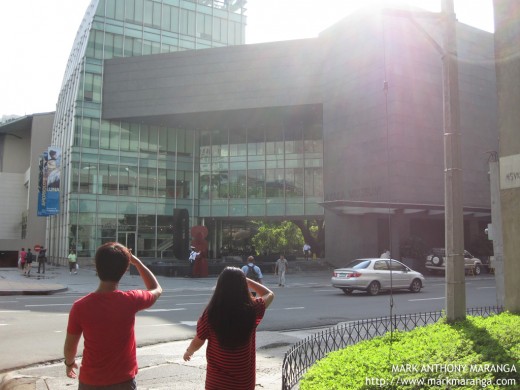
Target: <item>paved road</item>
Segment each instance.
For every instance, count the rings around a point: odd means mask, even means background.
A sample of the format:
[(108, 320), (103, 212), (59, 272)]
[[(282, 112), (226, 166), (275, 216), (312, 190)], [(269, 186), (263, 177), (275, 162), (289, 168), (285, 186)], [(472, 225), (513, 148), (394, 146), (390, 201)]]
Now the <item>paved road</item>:
[[(348, 296), (330, 286), (330, 271), (288, 275), (287, 287), (279, 288), (273, 275), (266, 276), (265, 282), (276, 291), (277, 297), (259, 328), (258, 337), (258, 382), (265, 389), (280, 389), (281, 363), (286, 350), (295, 342), (316, 332), (315, 327), (322, 327), (356, 319), (384, 316), (389, 314), (390, 294), (382, 294), (375, 297), (360, 293)], [(0, 326), (2, 330), (1, 351), (13, 351), (8, 354), (0, 353), (0, 372), (9, 368), (32, 366), (17, 372), (37, 379), (50, 389), (70, 389), (71, 381), (63, 377), (62, 348), (68, 312), (74, 300), (95, 288), (97, 281), (93, 270), (81, 270), (79, 275), (69, 275), (64, 268), (51, 267), (45, 278), (36, 282), (45, 283), (64, 283), (69, 289), (65, 292), (42, 296), (0, 296)], [(158, 277), (164, 289), (163, 295), (155, 306), (138, 315), (136, 325), (137, 340), (140, 346), (138, 354), (141, 370), (138, 377), (140, 388), (161, 389), (171, 388), (165, 378), (174, 376), (180, 389), (202, 388), (205, 362), (202, 350), (194, 361), (185, 364), (180, 357), (194, 333), (196, 320), (211, 294), (216, 278), (194, 279)], [(401, 292), (393, 295), (393, 312), (397, 314), (438, 310), (444, 309), (444, 279), (440, 277), (428, 277), (426, 288), (419, 294)], [(495, 302), (494, 279), (489, 275), (467, 278), (467, 307), (492, 306)], [(126, 275), (121, 284), (122, 289), (143, 287), (139, 276)], [(41, 366), (34, 363), (58, 361), (61, 363)], [(13, 273), (12, 278), (26, 279)], [(312, 328), (307, 330), (295, 330), (295, 328)]]

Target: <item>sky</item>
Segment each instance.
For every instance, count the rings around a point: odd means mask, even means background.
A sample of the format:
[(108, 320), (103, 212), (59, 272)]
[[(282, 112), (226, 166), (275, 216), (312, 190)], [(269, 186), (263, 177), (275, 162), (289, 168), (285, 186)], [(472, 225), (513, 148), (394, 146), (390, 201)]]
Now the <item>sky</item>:
[[(1, 0), (0, 5), (0, 48), (2, 52), (2, 59), (0, 63), (0, 119), (5, 115), (28, 115), (37, 113), (54, 111), (68, 58), (75, 36), (90, 0)], [(441, 11), (441, 0), (259, 0), (248, 0), (247, 11), (246, 43), (255, 43), (315, 37), (320, 32), (361, 6), (369, 5), (406, 4), (413, 5), (435, 12)], [(487, 31), (493, 32), (493, 17), (492, 0), (454, 0), (456, 14), (459, 21)]]

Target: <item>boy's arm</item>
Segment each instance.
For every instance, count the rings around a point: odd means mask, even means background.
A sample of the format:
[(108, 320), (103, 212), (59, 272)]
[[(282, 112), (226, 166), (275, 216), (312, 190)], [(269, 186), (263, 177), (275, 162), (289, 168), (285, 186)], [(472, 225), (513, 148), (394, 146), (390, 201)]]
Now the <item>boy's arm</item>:
[(77, 362), (76, 364), (75, 359), (80, 338), (81, 338), (81, 334), (75, 335), (77, 334), (71, 334), (67, 332), (64, 347), (64, 359), (65, 357), (64, 363), (66, 367), (66, 375), (71, 378), (76, 378), (77, 375), (75, 371), (78, 367)]
[(154, 296), (156, 301), (159, 298), (162, 292), (162, 288), (157, 280), (155, 276), (136, 256), (132, 255), (131, 262), (137, 269), (148, 291), (150, 291)]

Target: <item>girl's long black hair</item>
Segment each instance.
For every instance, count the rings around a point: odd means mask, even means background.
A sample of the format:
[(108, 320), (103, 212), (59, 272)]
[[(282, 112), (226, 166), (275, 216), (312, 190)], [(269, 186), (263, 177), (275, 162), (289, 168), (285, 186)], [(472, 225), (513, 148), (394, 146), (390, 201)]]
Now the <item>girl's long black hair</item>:
[(250, 293), (247, 284), (246, 278), (241, 269), (234, 267), (226, 267), (219, 276), (214, 293), (208, 305), (207, 310), (208, 320), (209, 324), (215, 332), (219, 343), (223, 347), (229, 349), (233, 349), (241, 346), (247, 343), (254, 329), (256, 318), (254, 303), (254, 299)]

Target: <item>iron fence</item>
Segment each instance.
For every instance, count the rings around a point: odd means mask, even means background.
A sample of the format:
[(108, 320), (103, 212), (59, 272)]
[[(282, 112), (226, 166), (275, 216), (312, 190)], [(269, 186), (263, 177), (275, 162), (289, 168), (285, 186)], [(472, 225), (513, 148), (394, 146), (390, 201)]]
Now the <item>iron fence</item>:
[[(383, 335), (391, 330), (408, 331), (418, 327), (434, 323), (444, 315), (443, 311), (419, 313), (360, 320), (338, 325), (308, 337), (296, 343), (286, 352), (282, 365), (282, 390), (291, 390), (299, 381), (308, 368), (331, 352), (336, 351), (363, 340), (368, 340), (374, 337)], [(503, 307), (492, 306), (492, 307), (473, 308), (467, 310), (467, 315), (487, 317), (492, 314), (497, 314), (503, 312)]]

